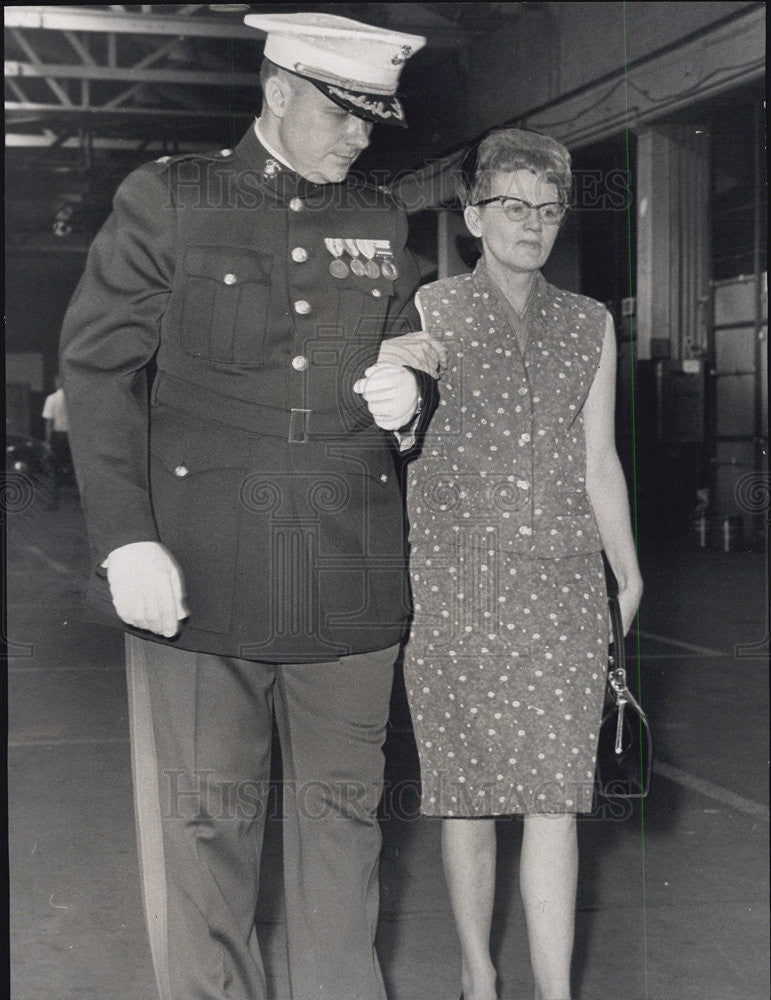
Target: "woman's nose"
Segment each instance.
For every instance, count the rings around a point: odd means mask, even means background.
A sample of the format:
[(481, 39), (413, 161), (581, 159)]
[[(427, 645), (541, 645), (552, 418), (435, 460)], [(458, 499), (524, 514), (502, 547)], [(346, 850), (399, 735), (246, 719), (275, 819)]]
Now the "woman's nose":
[(543, 225), (539, 209), (535, 207), (531, 207), (529, 214), (525, 221), (525, 226), (530, 229), (540, 231)]

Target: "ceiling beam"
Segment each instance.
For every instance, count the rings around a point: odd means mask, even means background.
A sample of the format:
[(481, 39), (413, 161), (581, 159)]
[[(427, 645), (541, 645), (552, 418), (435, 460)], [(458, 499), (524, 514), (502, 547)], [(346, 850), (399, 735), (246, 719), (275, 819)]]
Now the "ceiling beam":
[[(174, 50), (178, 43), (178, 39), (174, 38), (163, 44), (134, 64), (133, 69), (138, 70), (143, 69), (163, 59)], [(141, 84), (137, 82), (110, 100), (106, 102), (105, 107), (115, 107), (130, 99), (139, 92)], [(117, 36), (112, 33), (107, 36), (108, 43), (115, 43), (114, 47), (110, 47), (108, 52), (109, 64), (112, 68), (118, 68), (117, 59)]]
[(188, 108), (180, 110), (153, 107), (141, 108), (128, 108), (118, 107), (104, 108), (89, 106), (69, 106), (22, 102), (6, 101), (5, 108), (9, 116), (8, 123), (17, 122), (22, 118), (28, 120), (29, 113), (33, 113), (41, 118), (54, 119), (76, 115), (88, 116), (91, 121), (95, 116), (111, 118), (155, 119), (160, 118), (203, 118), (218, 119), (235, 118), (240, 119), (253, 117), (253, 112), (245, 111), (234, 111), (224, 108), (220, 110), (199, 110), (195, 108)]
[(7, 6), (4, 13), (6, 27), (32, 29), (127, 33), (145, 35), (164, 35), (236, 38), (255, 41), (255, 30), (240, 22), (208, 17), (204, 18), (155, 13), (139, 14), (109, 10), (97, 10), (80, 7), (34, 6)]
[(193, 85), (212, 85), (254, 87), (259, 87), (259, 73), (160, 69), (144, 69), (133, 66), (119, 67), (105, 67), (93, 65), (71, 65), (31, 63), (15, 61), (5, 61), (5, 78), (86, 79), (104, 81), (119, 81), (130, 80), (136, 83), (159, 83)]
[[(26, 54), (31, 61), (31, 65), (35, 66), (39, 66), (40, 62), (34, 49), (30, 42), (20, 30), (12, 29), (11, 34), (15, 41)], [(72, 103), (69, 96), (63, 88), (61, 88), (55, 80), (45, 77), (46, 83), (63, 105), (69, 105)]]
[[(147, 140), (100, 137), (93, 137), (88, 140), (91, 149), (132, 152), (142, 148), (152, 151), (165, 151), (170, 148), (180, 152), (200, 152), (203, 147), (201, 143), (181, 142), (163, 139)], [(80, 150), (83, 145), (82, 139), (76, 136), (62, 137), (48, 132), (43, 134), (6, 133), (5, 140), (6, 148), (29, 149), (37, 148), (54, 149), (69, 149)]]
[[(6, 6), (4, 13), (5, 27), (28, 29), (126, 33), (142, 35), (172, 35), (183, 37), (231, 38), (254, 42), (262, 35), (254, 29), (229, 17), (204, 17), (150, 12), (138, 14), (132, 12), (137, 8), (129, 6), (125, 12), (113, 9), (97, 10), (80, 7), (34, 6)], [(463, 47), (469, 34), (465, 29), (462, 33), (453, 25), (409, 23), (401, 29), (427, 36), (431, 48), (456, 50)], [(399, 23), (394, 20), (393, 27), (399, 30)]]
[(96, 61), (91, 54), (84, 42), (79, 39), (77, 35), (70, 31), (66, 31), (62, 33), (71, 46), (80, 57), (82, 65), (97, 65)]

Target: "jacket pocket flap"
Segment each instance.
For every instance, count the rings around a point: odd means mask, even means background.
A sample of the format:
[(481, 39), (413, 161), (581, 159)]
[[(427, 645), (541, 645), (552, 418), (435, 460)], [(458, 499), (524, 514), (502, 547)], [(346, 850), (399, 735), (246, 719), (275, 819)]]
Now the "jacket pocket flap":
[(241, 283), (248, 282), (268, 283), (273, 263), (272, 255), (248, 248), (205, 245), (196, 245), (188, 248), (184, 257), (184, 270), (187, 275), (207, 278), (221, 282), (229, 286), (236, 286)]
[(394, 463), (388, 448), (380, 446), (358, 449), (352, 449), (338, 450), (332, 447), (329, 452), (329, 468), (350, 477), (360, 477), (374, 480), (384, 485), (396, 476)]
[(153, 410), (150, 450), (153, 458), (181, 480), (196, 473), (220, 469), (248, 469), (251, 443), (229, 429), (213, 427), (191, 419), (186, 414), (179, 414), (162, 406), (155, 406)]

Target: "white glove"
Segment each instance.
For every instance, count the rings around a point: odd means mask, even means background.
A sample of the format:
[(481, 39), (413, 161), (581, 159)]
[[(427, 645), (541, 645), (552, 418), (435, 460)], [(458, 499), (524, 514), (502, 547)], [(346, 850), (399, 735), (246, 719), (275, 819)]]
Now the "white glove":
[(403, 366), (389, 363), (378, 364), (366, 368), (363, 378), (354, 383), (353, 390), (362, 395), (368, 406), (376, 424), (384, 430), (396, 430), (406, 425), (416, 413), (419, 401), (418, 385), (414, 375)]
[(142, 541), (124, 545), (112, 551), (102, 565), (106, 568), (112, 597), (116, 612), (126, 624), (170, 638), (179, 631), (179, 622), (188, 616), (189, 612), (185, 604), (182, 574), (177, 562), (164, 546), (154, 541)]

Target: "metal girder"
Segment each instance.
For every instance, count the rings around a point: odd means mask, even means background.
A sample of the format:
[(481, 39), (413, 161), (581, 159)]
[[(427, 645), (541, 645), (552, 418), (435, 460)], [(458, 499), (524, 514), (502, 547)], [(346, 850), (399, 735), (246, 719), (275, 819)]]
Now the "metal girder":
[(129, 11), (97, 10), (79, 7), (39, 6), (7, 6), (4, 13), (6, 27), (49, 30), (121, 33), (144, 35), (173, 35), (189, 37), (208, 37), (256, 40), (255, 30), (241, 23), (212, 17), (192, 17), (188, 15), (152, 13), (138, 14)]
[[(127, 4), (128, 10), (105, 9), (99, 10), (77, 7), (41, 6), (9, 6), (5, 8), (5, 26), (27, 29), (120, 33), (143, 35), (176, 35), (186, 37), (204, 37), (253, 41), (259, 39), (260, 33), (242, 23), (241, 18), (237, 21), (215, 16), (189, 16), (209, 5), (187, 5), (188, 13), (163, 13), (156, 11), (134, 14), (135, 6)], [(433, 47), (456, 49), (462, 46), (469, 31), (460, 32), (454, 25), (438, 23), (438, 19), (424, 25), (411, 19), (409, 23), (405, 23), (402, 29), (429, 36)], [(392, 15), (392, 26), (398, 31), (402, 19)], [(391, 8), (409, 7), (418, 5), (391, 4)]]
[[(5, 9), (8, 45), (5, 72), (9, 100), (5, 106), (10, 119), (18, 123), (20, 115), (59, 117), (66, 108), (75, 114), (90, 112), (97, 130), (101, 116), (132, 102), (158, 113), (158, 104), (170, 106), (159, 115), (170, 117), (186, 106), (192, 115), (206, 115), (218, 105), (201, 94), (200, 87), (218, 87), (258, 91), (259, 77), (252, 47), (260, 35), (237, 19), (210, 15), (210, 5), (186, 5), (113, 5), (109, 7), (9, 6)], [(414, 20), (429, 17), (425, 29), (434, 47), (452, 49), (463, 45), (463, 34), (453, 25), (413, 4), (386, 4), (388, 19), (398, 28), (403, 18), (411, 30), (422, 30)], [(225, 61), (216, 46), (224, 41), (230, 46), (235, 38), (252, 44), (232, 51)], [(225, 115), (251, 104), (250, 96), (232, 94)], [(52, 103), (44, 88), (51, 92), (59, 103)]]
[(187, 86), (210, 85), (259, 87), (259, 74), (241, 72), (159, 69), (138, 68), (134, 66), (116, 67), (99, 66), (94, 63), (87, 65), (72, 65), (33, 63), (14, 61), (5, 61), (5, 78), (36, 78), (85, 79), (115, 82), (130, 80), (136, 83), (157, 83), (178, 84)]
[[(243, 11), (212, 12), (211, 5), (133, 5), (100, 6), (8, 6), (4, 7), (5, 41), (6, 150), (13, 188), (19, 193), (36, 178), (49, 174), (54, 190), (63, 178), (88, 176), (95, 185), (90, 194), (97, 204), (107, 206), (96, 180), (106, 163), (114, 165), (116, 177), (140, 163), (147, 156), (232, 145), (258, 109), (260, 100), (259, 67), (263, 35), (242, 23)], [(429, 36), (429, 61), (451, 59), (479, 29), (462, 27), (432, 11), (430, 4), (377, 4), (377, 19), (386, 27)], [(340, 13), (355, 18), (365, 5), (339, 4)]]
[[(51, 138), (75, 122), (91, 136), (119, 127), (125, 139), (142, 136), (149, 120), (165, 121), (178, 134), (184, 120), (248, 119), (259, 96), (259, 72), (251, 47), (244, 46), (227, 61), (222, 61), (220, 47), (236, 37), (258, 42), (255, 31), (228, 21), (191, 17), (206, 5), (186, 5), (171, 13), (143, 8), (96, 9), (44, 7), (6, 7), (5, 111), (8, 123), (13, 125), (18, 147), (27, 133), (30, 146), (51, 147)], [(231, 94), (226, 103), (201, 88), (230, 88)], [(197, 40), (185, 41), (184, 35), (202, 36)], [(149, 24), (159, 30), (143, 32)]]
[[(242, 23), (241, 17), (212, 16), (208, 5), (126, 6), (114, 5), (110, 7), (6, 6), (4, 19), (8, 28), (5, 73), (7, 91), (5, 109), (10, 123), (25, 126), (17, 131), (32, 131), (35, 121), (39, 123), (38, 136), (45, 127), (59, 131), (62, 121), (89, 114), (91, 134), (99, 133), (104, 123), (140, 121), (150, 116), (168, 121), (188, 117), (200, 119), (244, 117), (251, 114), (259, 88), (258, 58), (260, 34)], [(432, 45), (445, 50), (459, 47), (463, 34), (453, 25), (410, 4), (393, 4), (388, 12), (389, 23), (405, 18), (410, 30), (421, 30), (415, 19), (429, 18)], [(231, 88), (227, 104), (201, 88)], [(222, 44), (229, 46), (229, 58), (222, 60)]]
[[(5, 139), (6, 147), (28, 149), (38, 148), (80, 150), (82, 143), (78, 136), (59, 136), (47, 130), (46, 134), (36, 135), (27, 135), (15, 133), (7, 133)], [(156, 151), (163, 152), (168, 151), (169, 143), (162, 139), (146, 140), (99, 137), (91, 139), (90, 145), (92, 149), (130, 152), (142, 147), (150, 152)], [(201, 143), (181, 142), (173, 142), (174, 150), (178, 152), (196, 152), (202, 149)]]
[[(33, 46), (21, 31), (12, 29), (12, 35), (14, 40), (32, 61), (32, 65), (39, 65), (39, 61)], [(65, 105), (71, 104), (68, 94), (63, 89), (57, 82), (49, 77), (45, 77), (47, 84), (50, 88), (59, 98), (61, 103)]]
[(149, 107), (113, 107), (104, 109), (72, 105), (61, 105), (38, 103), (26, 103), (6, 101), (5, 106), (11, 122), (20, 120), (13, 113), (35, 113), (48, 118), (71, 118), (78, 115), (92, 118), (95, 112), (101, 112), (111, 119), (123, 117), (138, 119), (167, 118), (189, 119), (193, 117), (220, 119), (229, 118), (252, 117), (252, 112), (244, 111), (229, 111), (214, 109), (197, 109), (193, 107), (180, 109)]

